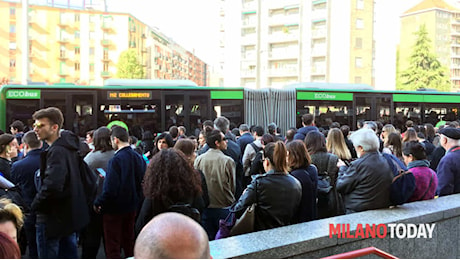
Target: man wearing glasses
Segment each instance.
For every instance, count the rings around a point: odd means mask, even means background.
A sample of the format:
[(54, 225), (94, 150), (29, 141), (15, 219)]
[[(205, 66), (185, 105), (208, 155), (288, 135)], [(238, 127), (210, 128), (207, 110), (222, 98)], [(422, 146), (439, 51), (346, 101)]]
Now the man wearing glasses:
[(86, 226), (89, 221), (89, 213), (84, 194), (80, 175), (78, 154), (79, 146), (79, 138), (71, 132), (61, 129), (64, 119), (61, 111), (54, 106), (36, 111), (33, 115), (34, 122), (34, 130), (39, 140), (46, 142), (50, 146), (41, 155), (39, 186), (35, 197), (30, 207), (36, 214), (36, 229), (38, 258), (78, 258), (76, 238), (76, 232)]
[(197, 157), (194, 164), (195, 168), (202, 171), (205, 176), (209, 195), (210, 203), (208, 208), (204, 210), (202, 217), (203, 226), (208, 234), (210, 240), (214, 239), (219, 227), (219, 219), (225, 219), (229, 212), (226, 207), (230, 206), (235, 200), (236, 182), (236, 176), (235, 163), (232, 158), (224, 154), (223, 151), (227, 149), (227, 141), (224, 135), (220, 130), (215, 129), (206, 133), (206, 142), (210, 149), (205, 153)]

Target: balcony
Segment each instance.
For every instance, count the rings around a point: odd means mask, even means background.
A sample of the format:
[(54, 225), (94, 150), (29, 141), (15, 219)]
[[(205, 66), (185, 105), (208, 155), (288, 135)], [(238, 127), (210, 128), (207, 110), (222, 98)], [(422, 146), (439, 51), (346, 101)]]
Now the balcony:
[(58, 42), (58, 43), (62, 44), (66, 44), (70, 43), (70, 41), (69, 37), (63, 36), (62, 36), (57, 40)]
[(325, 9), (320, 9), (322, 10), (317, 10), (312, 12), (311, 19), (312, 20), (316, 20), (327, 19), (328, 15), (327, 10)]
[(252, 35), (247, 35), (242, 37), (241, 40), (241, 45), (255, 45), (257, 42), (257, 35), (255, 34), (250, 34)]
[(101, 77), (106, 78), (107, 78), (111, 77), (111, 73), (108, 71), (102, 71), (101, 73)]
[(67, 70), (65, 69), (61, 69), (59, 73), (59, 76), (64, 77), (68, 76), (69, 74)]
[(315, 5), (325, 3), (328, 1), (326, 0), (312, 0), (312, 4)]
[(311, 71), (311, 75), (326, 75), (326, 68), (324, 67), (312, 67)]
[(104, 62), (110, 62), (111, 60), (109, 56), (110, 55), (103, 55), (102, 59), (100, 59)]
[(460, 31), (458, 30), (451, 30), (451, 35), (456, 36), (460, 36)]
[(68, 17), (61, 15), (60, 20), (59, 18), (58, 26), (62, 28), (66, 28), (72, 25), (73, 25), (73, 21)]
[(316, 47), (312, 49), (311, 56), (314, 57), (321, 57), (326, 56), (327, 52), (327, 51), (326, 47)]
[(256, 76), (256, 70), (242, 70), (240, 73), (240, 77), (243, 78), (255, 78)]
[(68, 57), (65, 53), (61, 53), (58, 58), (59, 60), (64, 61), (68, 60)]
[(104, 31), (111, 33), (115, 33), (115, 26), (113, 22), (114, 21), (103, 21), (101, 25), (101, 29)]
[(269, 53), (269, 59), (272, 60), (285, 60), (298, 59), (299, 55), (298, 51), (296, 50), (274, 50), (270, 52)]
[(43, 59), (43, 57), (41, 53), (42, 52), (36, 51), (31, 51), (29, 54), (29, 59), (34, 60), (41, 59), (39, 60)]
[(255, 20), (243, 20), (242, 28), (249, 28), (256, 27), (257, 24)]
[(289, 16), (283, 15), (276, 15), (278, 16), (273, 16), (269, 18), (269, 24), (270, 26), (289, 25), (299, 24), (300, 15), (287, 15)]
[(297, 76), (298, 72), (298, 69), (293, 67), (294, 68), (273, 68), (269, 69), (268, 73), (269, 77), (288, 77)]
[(326, 38), (327, 36), (327, 30), (325, 29), (317, 29), (312, 31), (312, 39), (317, 39)]
[(269, 35), (269, 42), (284, 42), (297, 41), (299, 40), (299, 36), (298, 33), (277, 33)]
[(286, 0), (282, 1), (276, 0), (265, 0), (264, 3), (266, 2), (268, 4), (268, 8), (271, 9), (280, 9), (289, 7), (290, 6), (297, 5), (301, 2), (298, 0)]
[(242, 12), (246, 12), (253, 11), (257, 10), (257, 3), (256, 1), (252, 1), (250, 2), (244, 3), (242, 7)]
[(460, 58), (460, 53), (452, 52), (451, 54), (451, 58)]
[(129, 32), (134, 32), (132, 33), (136, 32), (136, 26), (135, 25), (131, 25), (129, 28)]
[(102, 39), (101, 41), (101, 45), (104, 46), (109, 46), (113, 45), (113, 44), (112, 40), (106, 39)]
[(257, 57), (255, 51), (253, 51), (251, 52), (243, 53), (241, 58), (243, 59), (241, 60), (250, 61), (255, 61)]
[(452, 69), (460, 69), (460, 64), (458, 63), (452, 63), (450, 67)]

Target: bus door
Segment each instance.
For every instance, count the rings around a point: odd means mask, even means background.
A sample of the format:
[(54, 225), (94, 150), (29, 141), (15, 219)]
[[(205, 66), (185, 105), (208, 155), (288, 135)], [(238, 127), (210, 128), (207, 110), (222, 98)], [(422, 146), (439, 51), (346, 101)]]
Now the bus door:
[(190, 92), (186, 93), (182, 92), (173, 91), (169, 92), (163, 92), (161, 101), (162, 105), (162, 127), (163, 131), (167, 131), (172, 126), (185, 126), (188, 135), (195, 135), (196, 130), (201, 128), (201, 123), (210, 118), (210, 99), (209, 92)]
[(393, 108), (392, 95), (388, 94), (363, 93), (361, 94), (354, 94), (354, 105), (355, 111), (353, 120), (355, 130), (358, 121), (380, 121), (384, 125), (393, 123), (393, 115), (394, 111)]
[(91, 93), (79, 94), (72, 94), (68, 97), (69, 99), (70, 110), (73, 114), (72, 121), (68, 120), (71, 125), (71, 130), (78, 135), (84, 137), (87, 131), (97, 129), (97, 109), (96, 92)]

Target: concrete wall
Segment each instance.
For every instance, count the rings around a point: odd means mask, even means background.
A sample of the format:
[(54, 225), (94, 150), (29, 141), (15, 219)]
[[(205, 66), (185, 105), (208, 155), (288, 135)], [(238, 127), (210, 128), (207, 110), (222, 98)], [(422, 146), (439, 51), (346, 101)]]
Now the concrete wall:
[[(458, 194), (427, 201), (416, 202), (389, 209), (374, 210), (304, 223), (232, 237), (210, 242), (211, 254), (214, 259), (227, 258), (319, 258), (363, 248), (373, 246), (400, 258), (460, 258), (460, 227), (460, 194)], [(389, 238), (389, 236), (382, 239), (377, 238), (363, 239), (356, 238), (348, 239), (338, 239), (336, 235), (329, 239), (329, 223), (338, 224), (350, 224), (351, 230), (355, 231), (357, 224), (422, 223), (436, 223), (432, 238), (407, 239)]]

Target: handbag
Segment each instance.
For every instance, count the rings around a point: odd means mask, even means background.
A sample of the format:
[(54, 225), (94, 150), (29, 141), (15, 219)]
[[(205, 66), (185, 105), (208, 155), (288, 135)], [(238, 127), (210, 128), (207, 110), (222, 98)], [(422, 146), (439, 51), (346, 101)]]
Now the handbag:
[(232, 235), (230, 235), (232, 227), (235, 225), (236, 221), (236, 216), (234, 212), (230, 212), (226, 218), (224, 219), (220, 219), (219, 222), (219, 229), (217, 233), (216, 232), (215, 240), (216, 240), (229, 237)]
[(255, 210), (257, 203), (253, 203), (251, 206), (247, 207), (245, 211), (242, 216), (238, 219), (233, 227), (230, 231), (230, 236), (234, 236), (253, 232), (254, 231), (255, 215)]

